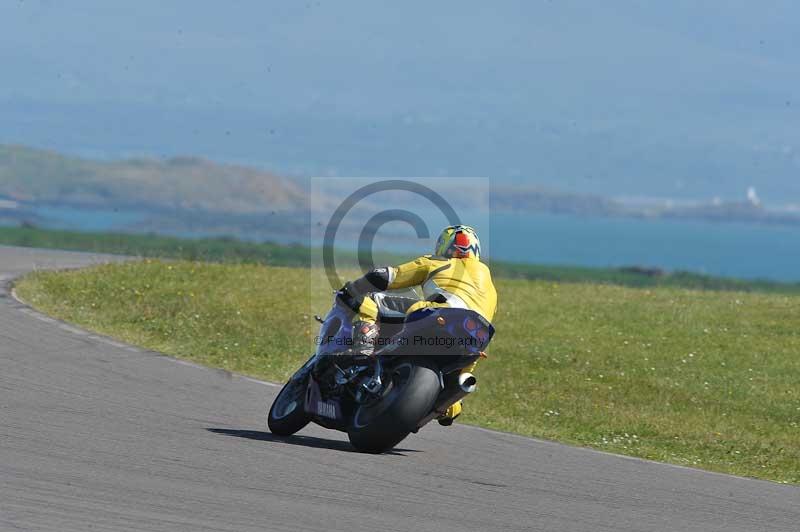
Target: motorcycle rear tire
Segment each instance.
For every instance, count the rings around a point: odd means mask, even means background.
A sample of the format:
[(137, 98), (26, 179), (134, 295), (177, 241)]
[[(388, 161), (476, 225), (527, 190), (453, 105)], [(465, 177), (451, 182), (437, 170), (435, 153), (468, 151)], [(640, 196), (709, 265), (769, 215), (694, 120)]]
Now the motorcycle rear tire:
[(367, 406), (360, 406), (354, 414), (353, 425), (348, 434), (351, 443), (358, 451), (377, 454), (387, 451), (395, 446), (417, 428), (418, 424), (431, 410), (441, 390), (438, 372), (425, 358), (409, 358), (402, 360), (392, 368), (392, 384), (385, 397), (378, 404)]

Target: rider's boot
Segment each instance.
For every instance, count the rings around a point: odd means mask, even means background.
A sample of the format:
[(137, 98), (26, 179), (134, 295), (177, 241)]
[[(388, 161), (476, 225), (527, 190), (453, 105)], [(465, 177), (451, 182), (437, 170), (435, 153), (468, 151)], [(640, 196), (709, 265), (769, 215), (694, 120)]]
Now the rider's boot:
[(353, 342), (352, 351), (354, 355), (364, 357), (372, 357), (375, 350), (375, 345), (379, 336), (379, 330), (378, 326), (375, 322), (362, 320), (358, 320), (353, 323), (353, 329), (352, 336)]
[(437, 418), (438, 423), (443, 426), (448, 426), (452, 425), (454, 420), (461, 414), (462, 410), (462, 402), (463, 401), (459, 400), (448, 408), (444, 414)]
[(375, 345), (377, 339), (379, 335), (379, 329), (375, 322), (360, 320), (353, 322), (352, 337), (352, 347), (347, 350), (327, 356), (320, 357), (312, 369), (312, 374), (317, 381), (321, 381), (325, 380), (325, 374), (332, 369), (335, 365), (340, 369), (346, 369), (354, 364), (363, 363), (365, 359), (369, 359), (374, 355)]

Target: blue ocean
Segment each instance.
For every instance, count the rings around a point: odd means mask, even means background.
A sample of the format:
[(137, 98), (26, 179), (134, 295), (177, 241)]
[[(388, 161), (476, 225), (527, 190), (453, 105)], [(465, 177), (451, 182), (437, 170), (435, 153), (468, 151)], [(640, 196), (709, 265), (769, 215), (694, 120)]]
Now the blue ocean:
[(627, 219), (544, 214), (503, 214), (490, 216), (491, 253), (499, 259), (536, 263), (593, 266), (624, 266), (637, 265), (739, 278), (760, 278), (787, 281), (800, 281), (800, 228), (727, 222)]
[[(548, 214), (508, 213), (492, 213), (488, 218), (488, 227), (479, 227), (486, 252), (496, 259), (524, 263), (609, 267), (634, 265), (750, 279), (758, 278), (785, 281), (800, 281), (800, 228), (727, 222), (630, 219)], [(89, 211), (63, 207), (41, 207), (36, 212), (50, 220), (49, 226), (91, 231), (124, 230), (147, 217), (147, 213), (132, 211)], [(407, 242), (400, 245), (404, 252), (419, 247), (419, 242)], [(283, 235), (276, 234), (272, 240), (283, 243), (289, 243)], [(179, 236), (208, 236), (204, 234), (181, 231)], [(236, 235), (247, 239), (247, 234)]]

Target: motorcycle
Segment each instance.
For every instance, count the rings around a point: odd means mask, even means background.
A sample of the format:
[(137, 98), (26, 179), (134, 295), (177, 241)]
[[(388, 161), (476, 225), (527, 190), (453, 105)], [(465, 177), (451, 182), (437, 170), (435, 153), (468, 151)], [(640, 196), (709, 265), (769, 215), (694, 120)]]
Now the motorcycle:
[(402, 317), (382, 319), (374, 355), (370, 357), (354, 357), (348, 354), (352, 346), (352, 310), (335, 297), (333, 306), (325, 318), (316, 317), (321, 324), (315, 352), (282, 388), (269, 410), (268, 426), (273, 435), (290, 436), (312, 422), (326, 428), (346, 432), (352, 445), (361, 452), (380, 453), (387, 451), (434, 419), (444, 414), (449, 406), (474, 391), (477, 383), (475, 375), (461, 370), (480, 358), (494, 335), (494, 328), (485, 318), (471, 310), (456, 308), (424, 308)]

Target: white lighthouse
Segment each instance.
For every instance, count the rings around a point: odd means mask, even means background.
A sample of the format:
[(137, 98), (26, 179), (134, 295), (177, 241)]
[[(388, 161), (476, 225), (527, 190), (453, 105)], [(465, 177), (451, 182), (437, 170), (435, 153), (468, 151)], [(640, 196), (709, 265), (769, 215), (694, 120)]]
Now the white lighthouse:
[(761, 205), (761, 201), (757, 195), (755, 187), (749, 186), (747, 190), (747, 201), (752, 205), (757, 207)]

